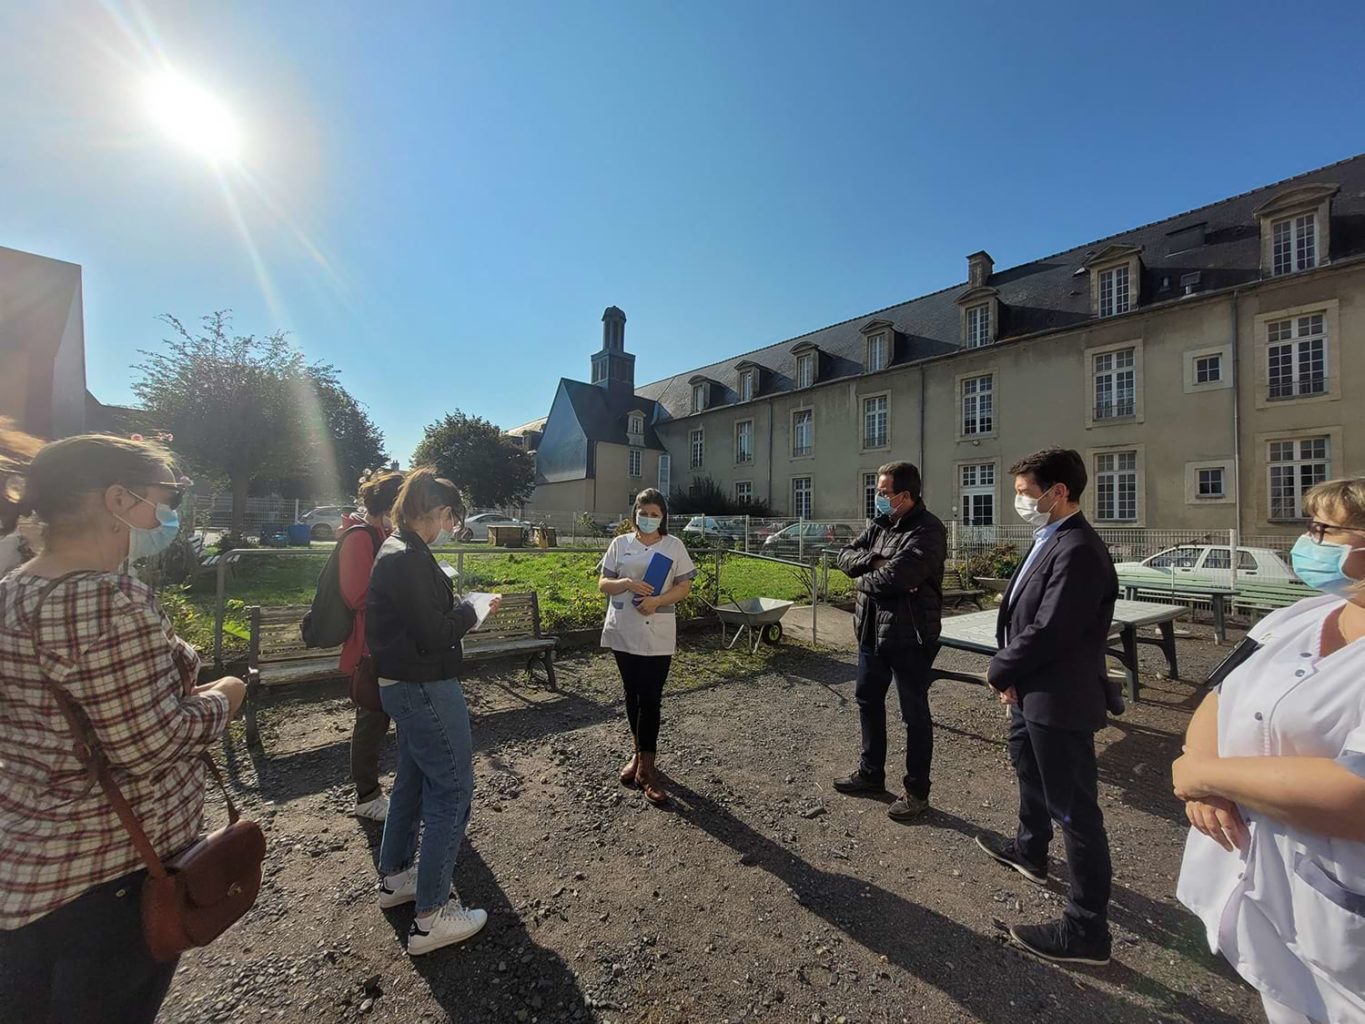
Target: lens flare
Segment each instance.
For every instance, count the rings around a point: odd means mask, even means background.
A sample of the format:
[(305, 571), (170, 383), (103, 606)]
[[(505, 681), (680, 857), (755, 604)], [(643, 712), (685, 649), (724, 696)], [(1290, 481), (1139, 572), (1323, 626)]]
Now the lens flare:
[(214, 163), (234, 161), (240, 156), (241, 137), (236, 123), (227, 107), (216, 97), (173, 71), (163, 71), (148, 82), (145, 93), (149, 113), (170, 138), (187, 149)]

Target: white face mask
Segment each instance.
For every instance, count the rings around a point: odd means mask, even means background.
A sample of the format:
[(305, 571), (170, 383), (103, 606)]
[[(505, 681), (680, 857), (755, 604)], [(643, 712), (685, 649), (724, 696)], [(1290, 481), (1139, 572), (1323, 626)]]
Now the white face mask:
[(129, 528), (129, 550), (126, 557), (131, 561), (152, 557), (161, 553), (173, 544), (179, 532), (179, 521), (178, 512), (167, 505), (159, 503), (155, 504), (145, 498), (134, 494), (139, 501), (154, 506), (159, 526), (150, 529), (136, 526), (115, 513), (115, 518)]
[(1016, 494), (1015, 501), (1015, 509), (1018, 515), (1028, 523), (1035, 527), (1046, 526), (1056, 505), (1055, 500), (1049, 509), (1043, 512), (1039, 507), (1042, 496), (1035, 498), (1021, 494)]

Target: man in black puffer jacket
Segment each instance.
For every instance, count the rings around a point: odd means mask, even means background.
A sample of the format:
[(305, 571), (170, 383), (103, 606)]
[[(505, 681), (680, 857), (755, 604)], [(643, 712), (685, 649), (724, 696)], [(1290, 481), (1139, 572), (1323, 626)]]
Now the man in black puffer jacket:
[(856, 582), (855, 629), (860, 648), (855, 696), (859, 709), (862, 746), (860, 765), (850, 776), (834, 780), (835, 789), (844, 793), (877, 795), (885, 792), (886, 726), (886, 697), (891, 681), (895, 681), (907, 735), (906, 766), (903, 795), (888, 808), (888, 815), (899, 822), (913, 819), (928, 809), (933, 739), (933, 724), (928, 699), (931, 666), (938, 649), (942, 609), (942, 583), (947, 544), (944, 524), (922, 504), (920, 472), (913, 464), (895, 461), (878, 470), (877, 518), (853, 543), (839, 551), (838, 567)]

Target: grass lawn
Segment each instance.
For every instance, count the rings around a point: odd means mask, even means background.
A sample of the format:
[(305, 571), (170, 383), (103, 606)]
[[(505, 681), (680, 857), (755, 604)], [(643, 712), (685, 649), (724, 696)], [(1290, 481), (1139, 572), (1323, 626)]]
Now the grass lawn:
[[(605, 601), (596, 589), (598, 556), (590, 553), (486, 553), (486, 547), (464, 547), (464, 589), (502, 592), (537, 591), (545, 629), (558, 632), (593, 627), (602, 621)], [(239, 562), (228, 585), (225, 645), (230, 649), (243, 647), (247, 636), (246, 606), (310, 604), (317, 581), (331, 548), (323, 550), (247, 558)], [(720, 594), (723, 601), (761, 596), (796, 601), (809, 600), (808, 585), (796, 568), (742, 557), (725, 557), (720, 570)], [(182, 636), (204, 651), (212, 647), (215, 595), (212, 579), (191, 590), (172, 589), (162, 592), (162, 600)], [(682, 613), (695, 614), (701, 610), (700, 597), (715, 600), (715, 558), (709, 554), (701, 559), (699, 577)], [(829, 575), (829, 596), (840, 597), (852, 592), (849, 579), (833, 569)], [(458, 548), (437, 551), (437, 557), (456, 565)]]

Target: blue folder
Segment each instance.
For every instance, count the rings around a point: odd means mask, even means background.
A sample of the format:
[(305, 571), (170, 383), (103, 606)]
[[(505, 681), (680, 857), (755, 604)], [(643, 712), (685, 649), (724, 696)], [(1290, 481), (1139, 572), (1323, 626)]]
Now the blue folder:
[[(652, 596), (658, 596), (663, 593), (668, 577), (673, 565), (673, 560), (660, 553), (654, 553), (644, 575), (643, 580), (654, 588)], [(638, 606), (642, 599), (641, 595), (635, 595), (632, 602)]]

